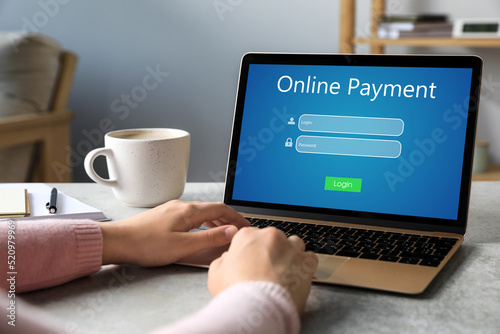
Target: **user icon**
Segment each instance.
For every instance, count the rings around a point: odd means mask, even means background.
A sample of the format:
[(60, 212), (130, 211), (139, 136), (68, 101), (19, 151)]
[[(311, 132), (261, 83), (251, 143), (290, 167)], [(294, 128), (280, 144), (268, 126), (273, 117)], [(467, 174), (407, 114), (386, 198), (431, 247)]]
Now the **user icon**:
[(292, 116), (288, 122), (288, 125), (295, 125), (295, 122), (293, 117)]

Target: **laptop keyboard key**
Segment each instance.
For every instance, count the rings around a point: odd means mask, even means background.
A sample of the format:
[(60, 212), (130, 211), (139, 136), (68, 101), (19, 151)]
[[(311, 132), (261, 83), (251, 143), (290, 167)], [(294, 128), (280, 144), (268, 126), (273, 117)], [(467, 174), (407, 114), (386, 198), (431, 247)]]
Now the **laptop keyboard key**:
[(310, 251), (317, 252), (324, 246), (323, 244), (314, 242), (311, 242), (306, 245), (306, 251)]
[(318, 227), (317, 231), (323, 233), (329, 233), (333, 231), (334, 229), (334, 227), (328, 226), (321, 226), (320, 228), (318, 224), (319, 229)]
[(319, 248), (318, 253), (323, 254), (333, 255), (334, 254), (342, 248), (344, 246), (337, 244), (327, 244), (320, 249)]
[(421, 259), (426, 259), (430, 256), (425, 254), (416, 252), (402, 252), (400, 255), (400, 257), (405, 257)]
[(399, 251), (391, 250), (390, 251), (386, 250), (383, 250), (378, 254), (388, 256), (392, 256), (397, 257), (400, 253)]
[(436, 245), (435, 249), (437, 250), (449, 252), (453, 247), (448, 245)]
[(454, 246), (458, 241), (458, 239), (454, 238), (442, 238), (439, 240), (439, 244), (447, 245), (450, 246)]
[(360, 258), (373, 260), (377, 260), (378, 259), (380, 255), (377, 254), (363, 253), (358, 257)]
[(362, 247), (354, 246), (346, 246), (341, 250), (345, 251), (356, 252), (361, 252)]
[(447, 255), (448, 254), (450, 250), (446, 249), (444, 250), (436, 249), (433, 254), (434, 255), (443, 256), (443, 257)]
[(303, 226), (304, 225), (302, 229), (300, 230), (305, 231), (316, 231), (317, 229), (317, 225), (311, 224), (305, 224), (304, 222)]
[(411, 264), (418, 264), (420, 260), (421, 259), (413, 258), (404, 257), (399, 260), (400, 263)]
[(341, 250), (334, 254), (338, 256), (349, 257), (356, 258), (360, 256), (361, 254), (362, 253), (350, 251), (346, 250), (347, 251)]
[(370, 237), (360, 237), (359, 240), (361, 242), (374, 243), (376, 240), (376, 238)]
[(355, 235), (344, 235), (344, 238), (345, 240), (356, 241), (360, 238), (359, 237)]
[(369, 249), (375, 248), (376, 244), (375, 243), (365, 242), (360, 242), (356, 245), (362, 247)]
[(436, 255), (431, 255), (427, 260), (431, 261), (442, 262), (444, 260), (444, 256)]
[(357, 244), (357, 241), (343, 240), (341, 240), (337, 243), (348, 246), (353, 246)]
[(434, 251), (434, 249), (426, 248), (425, 248), (421, 250), (421, 253), (424, 254), (429, 255), (433, 253)]
[(381, 253), (380, 252), (380, 250), (375, 248), (366, 248), (366, 247), (361, 250), (362, 253), (377, 254)]
[(418, 264), (421, 265), (426, 266), (437, 267), (439, 266), (441, 262), (429, 260), (423, 260)]
[(374, 233), (367, 230), (361, 229), (359, 229), (353, 234), (359, 237), (367, 237), (372, 235)]
[(385, 251), (390, 251), (394, 249), (394, 246), (390, 245), (377, 244), (374, 248)]

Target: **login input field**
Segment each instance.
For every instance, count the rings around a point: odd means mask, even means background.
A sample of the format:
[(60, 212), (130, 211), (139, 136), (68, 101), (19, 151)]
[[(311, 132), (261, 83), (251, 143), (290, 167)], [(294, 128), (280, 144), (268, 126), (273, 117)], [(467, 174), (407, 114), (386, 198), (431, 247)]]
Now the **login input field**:
[(360, 138), (310, 136), (302, 135), (297, 138), (295, 148), (300, 153), (326, 154), (350, 156), (372, 157), (383, 158), (397, 158), (401, 153), (402, 146), (400, 142), (395, 140), (364, 139)]
[(404, 124), (403, 120), (396, 118), (361, 117), (351, 116), (322, 115), (308, 114), (303, 114), (299, 119), (298, 126), (301, 131), (308, 132), (340, 133), (347, 134), (375, 135), (382, 136), (400, 136), (404, 130)]

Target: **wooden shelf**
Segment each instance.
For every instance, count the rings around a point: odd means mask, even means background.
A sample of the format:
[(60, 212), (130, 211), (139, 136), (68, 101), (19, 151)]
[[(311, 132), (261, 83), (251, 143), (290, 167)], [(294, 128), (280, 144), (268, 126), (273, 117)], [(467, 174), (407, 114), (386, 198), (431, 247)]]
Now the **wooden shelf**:
[(480, 47), (485, 48), (496, 47), (500, 47), (500, 38), (442, 38), (438, 37), (434, 38), (412, 38), (390, 39), (384, 39), (378, 38), (378, 21), (381, 15), (385, 13), (386, 4), (386, 0), (371, 0), (371, 10), (369, 32), (363, 35), (367, 37), (355, 37), (355, 14), (356, 0), (341, 0), (340, 7), (340, 53), (354, 53), (354, 47), (358, 44), (366, 44), (371, 46), (370, 52), (374, 54), (379, 54), (384, 53), (384, 47), (388, 45), (401, 45), (422, 47), (443, 46), (450, 47), (454, 46), (463, 47)]
[(472, 180), (473, 181), (500, 181), (500, 166), (490, 166), (489, 170), (487, 172), (483, 173), (473, 173)]
[(473, 47), (500, 47), (500, 38), (477, 38), (473, 39), (469, 38), (465, 39), (459, 38), (409, 38), (391, 39), (369, 38), (354, 38), (353, 42), (356, 44), (383, 45), (395, 45), (418, 46), (450, 46)]

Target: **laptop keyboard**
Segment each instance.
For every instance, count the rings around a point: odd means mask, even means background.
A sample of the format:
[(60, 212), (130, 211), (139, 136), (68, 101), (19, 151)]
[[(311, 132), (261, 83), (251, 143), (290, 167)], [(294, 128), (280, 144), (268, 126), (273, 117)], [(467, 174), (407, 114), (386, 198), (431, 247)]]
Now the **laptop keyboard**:
[(320, 254), (324, 254), (381, 261), (396, 262), (415, 265), (438, 267), (445, 257), (457, 242), (457, 238), (434, 237), (422, 235), (380, 231), (365, 229), (329, 226), (295, 222), (245, 217), (253, 226), (261, 228), (272, 226), (284, 232), (287, 236), (294, 235), (301, 237), (306, 246), (306, 250)]

